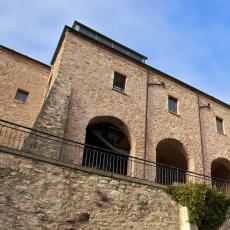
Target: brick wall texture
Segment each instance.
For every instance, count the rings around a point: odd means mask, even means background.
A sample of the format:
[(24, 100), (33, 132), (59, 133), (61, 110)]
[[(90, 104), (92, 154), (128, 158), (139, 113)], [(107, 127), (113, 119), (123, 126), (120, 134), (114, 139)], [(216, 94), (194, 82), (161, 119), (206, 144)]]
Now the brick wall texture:
[[(168, 139), (173, 139), (183, 144), (189, 171), (211, 175), (211, 165), (213, 160), (223, 158), (230, 161), (230, 112), (229, 107), (191, 89), (159, 72), (155, 71), (117, 54), (106, 48), (92, 42), (66, 29), (57, 56), (51, 69), (12, 52), (2, 49), (0, 51), (0, 75), (1, 79), (0, 88), (1, 99), (0, 104), (0, 118), (29, 126), (77, 141), (84, 143), (87, 125), (93, 120), (109, 121), (116, 120), (123, 124), (131, 145), (130, 155), (153, 161), (156, 161), (156, 149), (160, 141)], [(115, 71), (127, 75), (126, 89), (124, 94), (112, 89), (113, 75)], [(18, 87), (29, 92), (28, 101), (24, 104), (15, 102), (14, 96)], [(176, 115), (168, 112), (167, 101), (169, 95), (178, 99), (178, 114)], [(221, 134), (216, 131), (216, 117), (223, 118), (225, 134)], [(49, 93), (45, 96), (48, 88)], [(205, 106), (210, 104), (210, 108)], [(160, 85), (163, 81), (164, 86)]]
[[(49, 80), (50, 68), (48, 67), (14, 52), (0, 47), (0, 113), (0, 118), (6, 120), (20, 124), (26, 126), (32, 127), (41, 108), (46, 92)], [(24, 90), (29, 92), (28, 98), (25, 104), (16, 101), (15, 96), (18, 89)]]
[[(86, 129), (87, 125), (94, 119), (105, 120), (113, 117), (123, 122), (126, 127), (131, 145), (130, 155), (147, 159), (152, 161), (156, 161), (156, 149), (160, 141), (167, 139), (173, 139), (183, 144), (184, 147), (189, 171), (211, 174), (211, 164), (213, 160), (222, 157), (230, 161), (229, 148), (229, 131), (230, 133), (229, 108), (212, 100), (206, 96), (188, 88), (174, 80), (169, 78), (162, 74), (135, 63), (75, 34), (67, 30), (60, 50), (61, 55), (57, 56), (58, 68), (56, 76), (61, 75), (69, 78), (71, 85), (71, 92), (64, 134), (65, 138), (74, 140), (84, 142)], [(119, 72), (127, 76), (126, 89), (125, 94), (112, 90), (112, 85), (113, 75), (115, 71)], [(167, 101), (169, 95), (178, 99), (178, 114), (176, 115), (168, 112)], [(224, 119), (225, 135), (216, 132), (216, 115)], [(209, 103), (211, 104), (211, 109), (198, 108)], [(54, 116), (57, 112), (54, 108), (53, 112)], [(164, 82), (164, 87), (158, 84)]]

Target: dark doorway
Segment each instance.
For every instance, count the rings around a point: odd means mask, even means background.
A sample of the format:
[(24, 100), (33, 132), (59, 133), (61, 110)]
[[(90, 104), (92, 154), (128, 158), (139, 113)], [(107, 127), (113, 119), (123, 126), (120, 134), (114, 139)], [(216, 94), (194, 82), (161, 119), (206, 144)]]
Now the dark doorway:
[(175, 182), (180, 183), (185, 183), (186, 181), (186, 175), (187, 165), (186, 154), (182, 143), (177, 140), (173, 139), (166, 139), (159, 142), (159, 143), (156, 150), (157, 155), (156, 156), (157, 167), (156, 170), (156, 182), (162, 184), (169, 185)]
[(127, 175), (128, 157), (130, 150), (130, 145), (129, 141), (124, 132), (121, 128), (115, 125), (108, 122), (98, 122), (98, 121), (88, 125), (86, 132), (85, 145), (83, 156), (82, 165), (85, 166), (95, 168), (106, 171), (124, 175)]

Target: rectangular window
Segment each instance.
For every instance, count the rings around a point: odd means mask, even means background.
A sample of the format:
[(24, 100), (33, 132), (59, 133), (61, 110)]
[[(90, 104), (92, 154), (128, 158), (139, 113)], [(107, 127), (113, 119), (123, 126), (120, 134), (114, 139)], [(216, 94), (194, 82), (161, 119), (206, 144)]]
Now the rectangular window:
[(29, 94), (29, 93), (23, 90), (19, 89), (18, 89), (16, 93), (15, 100), (19, 102), (26, 103), (27, 98)]
[(224, 132), (223, 123), (223, 119), (222, 119), (218, 117), (216, 117), (216, 122), (217, 132), (218, 132), (223, 134)]
[(168, 98), (168, 111), (172, 112), (173, 113), (177, 114), (177, 99), (174, 98), (170, 96)]
[(113, 89), (124, 92), (125, 91), (126, 77), (126, 76), (116, 72), (114, 74), (113, 85)]

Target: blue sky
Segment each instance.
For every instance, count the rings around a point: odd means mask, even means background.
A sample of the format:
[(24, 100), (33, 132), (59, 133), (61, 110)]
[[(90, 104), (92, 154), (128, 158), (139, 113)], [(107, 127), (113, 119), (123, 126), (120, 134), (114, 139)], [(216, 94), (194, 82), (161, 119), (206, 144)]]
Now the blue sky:
[(158, 69), (171, 75), (197, 88), (230, 104), (230, 27), (230, 0), (224, 0), (136, 0), (39, 0), (35, 1), (27, 0), (0, 0), (0, 44), (49, 64), (55, 49), (63, 28), (65, 24), (71, 26), (75, 19), (123, 44), (147, 56), (148, 58), (147, 63)]

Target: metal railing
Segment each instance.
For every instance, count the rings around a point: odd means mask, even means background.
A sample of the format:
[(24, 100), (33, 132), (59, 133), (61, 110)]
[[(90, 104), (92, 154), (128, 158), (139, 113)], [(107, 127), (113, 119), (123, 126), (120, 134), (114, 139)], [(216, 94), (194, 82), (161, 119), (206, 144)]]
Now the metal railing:
[(2, 147), (23, 152), (32, 154), (59, 161), (87, 167), (93, 168), (99, 171), (104, 171), (140, 179), (165, 185), (169, 185), (175, 183), (205, 183), (220, 191), (230, 194), (230, 182), (227, 181), (180, 169), (170, 166), (157, 163), (139, 158), (121, 154), (110, 151), (110, 150), (84, 144), (75, 141), (69, 140), (50, 134), (13, 123), (2, 120), (0, 120), (0, 151)]

